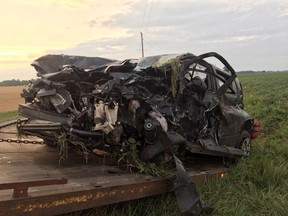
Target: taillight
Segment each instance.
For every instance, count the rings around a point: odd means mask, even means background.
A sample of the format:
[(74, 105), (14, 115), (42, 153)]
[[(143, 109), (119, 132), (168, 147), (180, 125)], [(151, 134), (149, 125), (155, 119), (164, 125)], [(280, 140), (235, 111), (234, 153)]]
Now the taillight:
[(257, 137), (259, 134), (261, 130), (261, 126), (259, 122), (257, 122), (253, 124), (253, 128), (251, 134), (251, 139), (253, 139), (257, 138)]

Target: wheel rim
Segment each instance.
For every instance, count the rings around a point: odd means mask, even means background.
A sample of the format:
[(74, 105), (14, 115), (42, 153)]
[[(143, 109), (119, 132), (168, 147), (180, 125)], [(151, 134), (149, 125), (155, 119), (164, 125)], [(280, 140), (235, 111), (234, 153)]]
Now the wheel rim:
[(248, 138), (246, 138), (242, 140), (241, 149), (242, 150), (244, 151), (244, 154), (248, 156), (250, 154), (251, 144), (250, 139)]

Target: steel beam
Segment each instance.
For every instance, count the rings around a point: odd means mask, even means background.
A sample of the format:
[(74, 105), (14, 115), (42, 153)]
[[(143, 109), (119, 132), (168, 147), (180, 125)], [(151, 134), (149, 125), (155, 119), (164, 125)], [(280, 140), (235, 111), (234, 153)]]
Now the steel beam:
[(28, 196), (28, 188), (30, 187), (45, 186), (52, 185), (67, 184), (67, 179), (63, 178), (61, 179), (48, 179), (42, 180), (28, 181), (24, 181), (8, 183), (4, 183), (0, 184), (0, 190), (14, 189), (12, 198), (23, 198)]
[[(11, 215), (17, 216), (18, 215), (53, 215), (66, 213), (86, 209), (136, 199), (158, 195), (164, 193), (173, 191), (174, 189), (173, 181), (171, 179), (167, 179), (151, 177), (152, 178), (146, 178), (135, 180), (130, 183), (127, 181), (123, 184), (105, 186), (90, 185), (92, 186), (75, 187), (58, 189), (53, 191), (43, 191), (31, 192), (28, 197), (19, 199), (11, 199), (11, 196), (0, 196), (0, 216), (7, 215), (7, 211)], [(222, 169), (217, 169), (212, 171), (198, 172), (189, 173), (193, 182), (200, 183), (215, 178), (222, 178), (226, 171), (223, 167)]]

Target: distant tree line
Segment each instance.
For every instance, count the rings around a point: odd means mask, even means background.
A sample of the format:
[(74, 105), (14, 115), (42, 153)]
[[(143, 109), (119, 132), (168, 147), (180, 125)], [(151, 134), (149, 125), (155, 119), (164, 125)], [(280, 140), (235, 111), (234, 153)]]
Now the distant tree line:
[(283, 71), (278, 71), (280, 70), (276, 71), (269, 71), (263, 70), (259, 71), (248, 70), (244, 71), (238, 71), (237, 73), (249, 74), (258, 73), (266, 73), (281, 72), (288, 72), (287, 70)]
[(17, 80), (15, 79), (11, 79), (13, 80), (5, 80), (0, 82), (0, 86), (19, 86), (28, 85), (30, 83), (29, 80), (21, 80), (17, 79)]
[[(0, 86), (21, 86), (30, 84), (31, 81), (35, 81), (35, 79), (29, 80), (25, 80), (13, 79), (11, 80), (5, 80), (0, 82)], [(263, 73), (280, 72), (288, 72), (288, 70), (284, 71), (267, 71), (263, 70), (259, 71), (248, 70), (244, 71), (239, 71), (236, 73), (246, 74)]]

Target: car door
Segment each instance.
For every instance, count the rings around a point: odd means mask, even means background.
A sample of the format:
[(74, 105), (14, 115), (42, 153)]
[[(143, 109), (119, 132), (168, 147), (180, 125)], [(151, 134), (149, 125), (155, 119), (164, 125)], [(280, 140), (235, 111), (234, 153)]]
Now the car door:
[[(225, 104), (231, 106), (236, 106), (242, 109), (244, 108), (243, 101), (243, 95), (242, 88), (240, 84), (239, 79), (236, 77), (234, 81), (226, 88), (224, 93), (221, 95), (220, 96)], [(229, 74), (228, 72), (225, 72), (218, 69), (216, 69), (216, 81), (217, 89), (218, 89), (225, 84), (224, 83), (228, 80), (230, 75)]]

